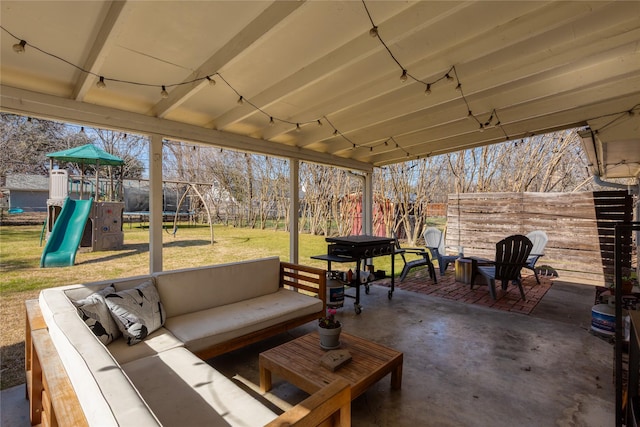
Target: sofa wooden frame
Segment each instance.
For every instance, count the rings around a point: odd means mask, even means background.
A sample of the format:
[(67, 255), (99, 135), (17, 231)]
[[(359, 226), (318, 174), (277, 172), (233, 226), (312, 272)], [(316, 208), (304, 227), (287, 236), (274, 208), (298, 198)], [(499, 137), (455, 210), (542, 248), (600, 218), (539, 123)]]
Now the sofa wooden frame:
[[(25, 353), (26, 397), (29, 401), (30, 425), (55, 426), (71, 425), (80, 427), (88, 424), (67, 373), (48, 332), (47, 326), (41, 312), (38, 300), (26, 300), (25, 305), (26, 312)], [(342, 426), (347, 427), (351, 425), (351, 393), (349, 384), (343, 380), (336, 380), (285, 412), (268, 424), (269, 427), (284, 426)], [(287, 286), (319, 297), (323, 302), (323, 313), (326, 306), (326, 270), (284, 262), (280, 264), (280, 286)], [(318, 318), (322, 314), (313, 314), (291, 320), (213, 347), (196, 355), (207, 358), (236, 349), (303, 324)]]

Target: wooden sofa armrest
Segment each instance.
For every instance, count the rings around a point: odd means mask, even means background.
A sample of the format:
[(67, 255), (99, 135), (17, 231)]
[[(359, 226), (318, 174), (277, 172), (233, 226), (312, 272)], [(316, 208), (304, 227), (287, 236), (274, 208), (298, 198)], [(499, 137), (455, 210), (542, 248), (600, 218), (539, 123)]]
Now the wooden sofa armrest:
[(325, 426), (330, 427), (349, 427), (351, 424), (351, 393), (349, 384), (343, 379), (337, 379), (318, 391), (297, 405), (282, 414), (264, 427), (282, 427), (286, 426), (307, 427)]
[(323, 313), (326, 308), (326, 270), (314, 267), (284, 262), (280, 262), (280, 286), (287, 286), (292, 287), (310, 294), (316, 296), (323, 301)]
[(40, 376), (41, 381), (34, 381), (30, 397), (31, 412), (30, 416), (32, 424), (40, 424), (50, 426), (87, 426), (88, 424), (76, 395), (62, 363), (46, 329), (32, 330), (31, 336), (33, 348), (32, 359), (32, 374)]

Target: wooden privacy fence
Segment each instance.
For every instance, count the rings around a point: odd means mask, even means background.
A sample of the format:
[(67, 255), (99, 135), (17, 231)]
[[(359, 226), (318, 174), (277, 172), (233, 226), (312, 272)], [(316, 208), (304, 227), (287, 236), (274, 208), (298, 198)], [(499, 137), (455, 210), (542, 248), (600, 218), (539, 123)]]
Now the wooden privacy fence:
[[(565, 193), (494, 193), (450, 194), (448, 198), (446, 244), (464, 247), (464, 255), (494, 259), (495, 254), (495, 244), (504, 237), (514, 234), (525, 234), (534, 230), (544, 230), (549, 238), (544, 257), (538, 260), (537, 266), (547, 265), (553, 267), (561, 280), (589, 285), (607, 285), (613, 282), (614, 225), (618, 222), (632, 221), (632, 198), (624, 191), (605, 191), (599, 192)], [(625, 251), (622, 262), (623, 266), (631, 266), (631, 233), (625, 239)]]

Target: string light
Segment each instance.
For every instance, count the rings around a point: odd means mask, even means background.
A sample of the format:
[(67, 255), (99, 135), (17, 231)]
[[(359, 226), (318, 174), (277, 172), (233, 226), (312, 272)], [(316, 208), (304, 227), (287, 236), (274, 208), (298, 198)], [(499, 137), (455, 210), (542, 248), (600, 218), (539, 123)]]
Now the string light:
[[(276, 120), (294, 124), (286, 120), (275, 118), (267, 113), (259, 107), (238, 94), (237, 90), (228, 82), (224, 79), (220, 73), (217, 72), (212, 74), (186, 81), (179, 82), (166, 85), (155, 85), (144, 82), (132, 81), (109, 78), (107, 80), (117, 81), (120, 83), (139, 86), (160, 87), (161, 91), (160, 93), (162, 98), (168, 98), (169, 94), (166, 89), (167, 86), (172, 87), (193, 84), (205, 80), (212, 86), (216, 85), (216, 80), (212, 77), (217, 76), (239, 96), (238, 104), (244, 104), (245, 101), (258, 111), (269, 117), (269, 125), (273, 126)], [(62, 61), (84, 73), (95, 76), (99, 79), (95, 86), (101, 89), (106, 88), (105, 77), (98, 75), (90, 70), (85, 69), (58, 56), (41, 49), (36, 46), (30, 45), (35, 49), (44, 54), (58, 60)], [(12, 47), (16, 53), (22, 53), (27, 43), (1, 26), (0, 28), (19, 42)], [(328, 118), (325, 115), (324, 118), (331, 126), (334, 130), (332, 135), (341, 137), (350, 143), (355, 149), (361, 146), (352, 141), (345, 135), (332, 125)], [(377, 26), (373, 25), (370, 31), (370, 36), (378, 38), (399, 66), (400, 64), (379, 36)], [(412, 77), (415, 80), (426, 85), (426, 94), (431, 93), (431, 83), (423, 82)], [(409, 76), (408, 72), (405, 68), (401, 67), (403, 72), (401, 78), (403, 82), (407, 80)], [(315, 122), (320, 126), (324, 125), (320, 119), (315, 120), (303, 123), (303, 124)], [(296, 132), (301, 130), (300, 121), (296, 125)], [(397, 142), (395, 148), (401, 148)]]
[(27, 43), (25, 40), (20, 40), (20, 42), (13, 45), (13, 51), (16, 53), (20, 54), (25, 52), (25, 47)]
[[(408, 70), (402, 66), (380, 36), (378, 29), (370, 15), (364, 0), (362, 0), (364, 6), (372, 25), (369, 32), (370, 36), (374, 38), (378, 38), (380, 43), (385, 47), (389, 54), (402, 70), (400, 78), (402, 82), (406, 82), (410, 76), (414, 81), (425, 84), (425, 95), (430, 95), (432, 91), (431, 86), (441, 80), (453, 81), (457, 81), (456, 89), (461, 93), (461, 96), (468, 108), (468, 117), (475, 119), (480, 126), (481, 132), (487, 126), (491, 124), (493, 114), (485, 125), (473, 116), (467, 100), (462, 89), (462, 85), (458, 78), (457, 72), (454, 65), (441, 77), (429, 82), (422, 81), (409, 74)], [(269, 117), (269, 126), (273, 126), (276, 119), (265, 112), (261, 108), (240, 96), (234, 87), (231, 85), (217, 72), (212, 74), (194, 79), (189, 81), (184, 81), (167, 85), (171, 87), (191, 84), (205, 79), (212, 86), (216, 85), (217, 81), (212, 78), (216, 75), (239, 96), (238, 103), (240, 106), (246, 102), (260, 112)], [(61, 58), (40, 49), (35, 46), (31, 46), (39, 51), (54, 58), (61, 60), (83, 72), (100, 78), (96, 85), (97, 87), (102, 89), (106, 87), (105, 78)], [(20, 53), (24, 52), (27, 42), (17, 37), (2, 27), (3, 30), (20, 42), (13, 46), (15, 53)], [(117, 80), (118, 82), (127, 84), (145, 86), (159, 86), (148, 83), (122, 80)], [(332, 125), (334, 130), (333, 135), (342, 137), (356, 147), (361, 147), (354, 143), (337, 129)], [(168, 98), (169, 94), (166, 90), (166, 86), (162, 85), (161, 97)], [(317, 122), (318, 126), (322, 126), (322, 122), (319, 118), (302, 124)], [(496, 127), (501, 123), (496, 114)], [(296, 125), (296, 131), (300, 131), (300, 121)], [(633, 108), (627, 112), (630, 116), (634, 114)], [(284, 122), (294, 124), (286, 120), (277, 119)], [(396, 148), (401, 148), (400, 146), (396, 141)], [(386, 140), (383, 144), (387, 145)], [(107, 79), (114, 81), (116, 79)]]

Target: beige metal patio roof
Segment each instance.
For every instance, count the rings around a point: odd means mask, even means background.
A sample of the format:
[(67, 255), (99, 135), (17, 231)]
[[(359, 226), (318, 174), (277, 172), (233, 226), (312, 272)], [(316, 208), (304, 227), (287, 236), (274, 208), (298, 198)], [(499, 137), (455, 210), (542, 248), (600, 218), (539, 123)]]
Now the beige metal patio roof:
[(142, 133), (159, 133), (168, 138), (265, 153), (363, 170), (378, 166), (589, 124), (594, 131), (620, 116), (616, 123), (600, 133), (590, 156), (596, 172), (613, 173), (605, 164), (625, 164), (624, 172), (634, 175), (639, 171), (640, 71), (640, 3), (636, 1), (502, 1), (494, 2), (306, 1), (284, 2), (260, 1), (1, 1), (1, 111)]

